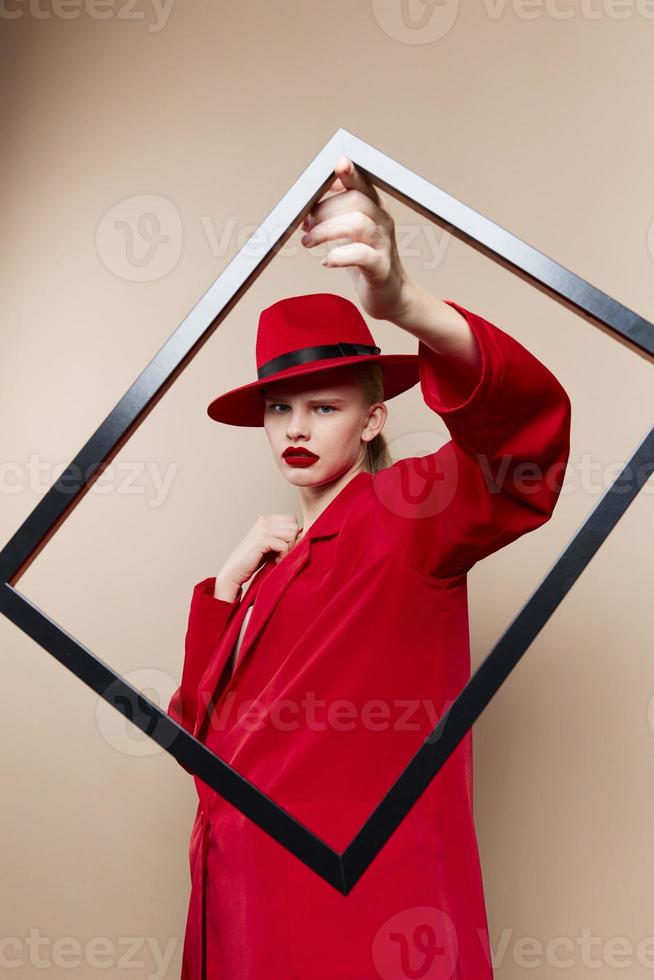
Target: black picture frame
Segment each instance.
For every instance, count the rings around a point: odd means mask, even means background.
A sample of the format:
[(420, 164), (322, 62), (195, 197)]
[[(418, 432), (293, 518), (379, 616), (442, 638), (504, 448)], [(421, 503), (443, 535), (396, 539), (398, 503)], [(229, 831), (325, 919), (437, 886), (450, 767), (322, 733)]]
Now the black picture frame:
[(654, 355), (654, 325), (438, 187), (344, 129), (338, 129), (160, 349), (0, 552), (0, 609), (3, 614), (152, 739), (342, 894), (350, 891), (506, 679), (651, 475), (654, 464), (654, 428), (642, 439), (626, 465), (423, 744), (345, 850), (337, 852), (217, 756), (17, 590), (15, 584), (107, 466), (279, 250), (334, 179), (333, 165), (338, 156), (347, 155), (378, 187), (565, 305), (640, 355)]

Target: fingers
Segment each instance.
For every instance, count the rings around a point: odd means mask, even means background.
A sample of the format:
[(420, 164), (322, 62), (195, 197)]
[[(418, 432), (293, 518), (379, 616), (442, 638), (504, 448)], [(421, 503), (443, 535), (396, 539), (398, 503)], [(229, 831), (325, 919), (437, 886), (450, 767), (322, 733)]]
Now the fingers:
[(285, 538), (278, 536), (271, 537), (268, 542), (269, 550), (277, 553), (274, 560), (276, 564), (285, 557), (294, 546), (296, 542), (297, 534), (290, 540), (286, 540)]
[(370, 197), (373, 202), (380, 205), (381, 201), (380, 195), (368, 176), (359, 168), (346, 156), (342, 156), (336, 161), (334, 169), (337, 178), (344, 189), (350, 189), (357, 190)]
[(265, 545), (270, 550), (278, 551), (292, 547), (296, 541), (299, 533), (299, 525), (295, 515), (279, 514), (261, 516), (260, 519)]
[(320, 244), (337, 239), (346, 239), (351, 242), (355, 240), (374, 247), (381, 245), (384, 240), (384, 236), (379, 224), (372, 217), (360, 211), (347, 211), (321, 221), (302, 237), (302, 243), (307, 247), (313, 247)]
[[(387, 224), (390, 217), (385, 201), (366, 175), (346, 157), (340, 157), (335, 166), (336, 178), (328, 189), (327, 194), (316, 203), (307, 214), (301, 226), (302, 230), (307, 231), (319, 223), (337, 214), (355, 210), (359, 210), (380, 224)], [(348, 165), (352, 170), (347, 170)]]
[(321, 264), (326, 267), (341, 268), (355, 268), (371, 279), (379, 275), (383, 265), (382, 259), (383, 253), (361, 242), (353, 242), (349, 244), (333, 247), (322, 260)]
[(358, 189), (364, 192), (374, 200), (375, 189), (369, 180), (353, 163), (347, 156), (340, 156), (336, 162), (334, 168), (334, 172), (336, 176), (325, 192), (325, 196), (351, 188)]

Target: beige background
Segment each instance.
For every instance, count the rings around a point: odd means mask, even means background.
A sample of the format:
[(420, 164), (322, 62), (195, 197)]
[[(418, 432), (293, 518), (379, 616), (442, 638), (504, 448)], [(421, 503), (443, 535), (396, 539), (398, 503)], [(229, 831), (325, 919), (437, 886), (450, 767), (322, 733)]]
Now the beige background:
[[(1, 538), (6, 541), (258, 224), (338, 127), (348, 128), (646, 317), (654, 321), (651, 90), (654, 5), (608, 2), (407, 4), (413, 25), (402, 21), (400, 2), (212, 4), (179, 0), (167, 9), (119, 0), (104, 6), (15, 2), (2, 8), (2, 199)], [(504, 980), (520, 977), (650, 977), (654, 961), (652, 902), (654, 796), (652, 550), (653, 486), (651, 480), (475, 727), (475, 808), (496, 974)], [(38, 956), (52, 979), (70, 975), (77, 942), (78, 976), (122, 977), (131, 959), (131, 976), (177, 977), (189, 890), (187, 846), (196, 800), (193, 782), (175, 762), (3, 617), (0, 648), (3, 694), (1, 966), (17, 978), (36, 976)], [(355, 299), (346, 273), (320, 267), (319, 250), (304, 254), (296, 233), (116, 459), (103, 491), (91, 491), (19, 583), (19, 590), (133, 683), (163, 704), (180, 679), (188, 601), (193, 583), (214, 572), (260, 512), (300, 512), (297, 500), (274, 466), (263, 430), (217, 426), (204, 412), (214, 394), (252, 379), (258, 310), (284, 295), (330, 289)], [(572, 451), (565, 486), (551, 522), (473, 569), (469, 580), (473, 660), (476, 667), (540, 581), (645, 434), (652, 415), (652, 366), (647, 360), (393, 201), (403, 257), (411, 273), (436, 295), (454, 299), (512, 333), (557, 374), (573, 401)], [(386, 432), (396, 457), (437, 447), (447, 432), (413, 389), (391, 402)], [(387, 323), (371, 322), (383, 351), (416, 352), (415, 339)], [(154, 213), (167, 240), (151, 255), (135, 223), (142, 212)]]

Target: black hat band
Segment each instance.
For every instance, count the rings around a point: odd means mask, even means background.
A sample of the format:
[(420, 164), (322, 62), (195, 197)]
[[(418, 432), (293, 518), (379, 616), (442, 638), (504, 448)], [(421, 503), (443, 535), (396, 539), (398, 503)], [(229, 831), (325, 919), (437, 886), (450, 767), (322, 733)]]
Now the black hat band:
[(303, 348), (280, 355), (265, 363), (257, 371), (258, 380), (290, 367), (318, 360), (359, 355), (373, 355), (381, 353), (381, 348), (369, 345), (345, 342), (340, 342), (333, 345), (323, 345)]

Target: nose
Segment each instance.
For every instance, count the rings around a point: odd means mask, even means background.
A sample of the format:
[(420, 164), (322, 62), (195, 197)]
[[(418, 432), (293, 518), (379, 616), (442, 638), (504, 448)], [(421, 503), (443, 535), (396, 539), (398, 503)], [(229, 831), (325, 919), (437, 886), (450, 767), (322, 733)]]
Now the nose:
[(299, 408), (289, 413), (289, 419), (287, 427), (287, 437), (292, 441), (301, 438), (308, 438), (308, 424), (305, 417)]

